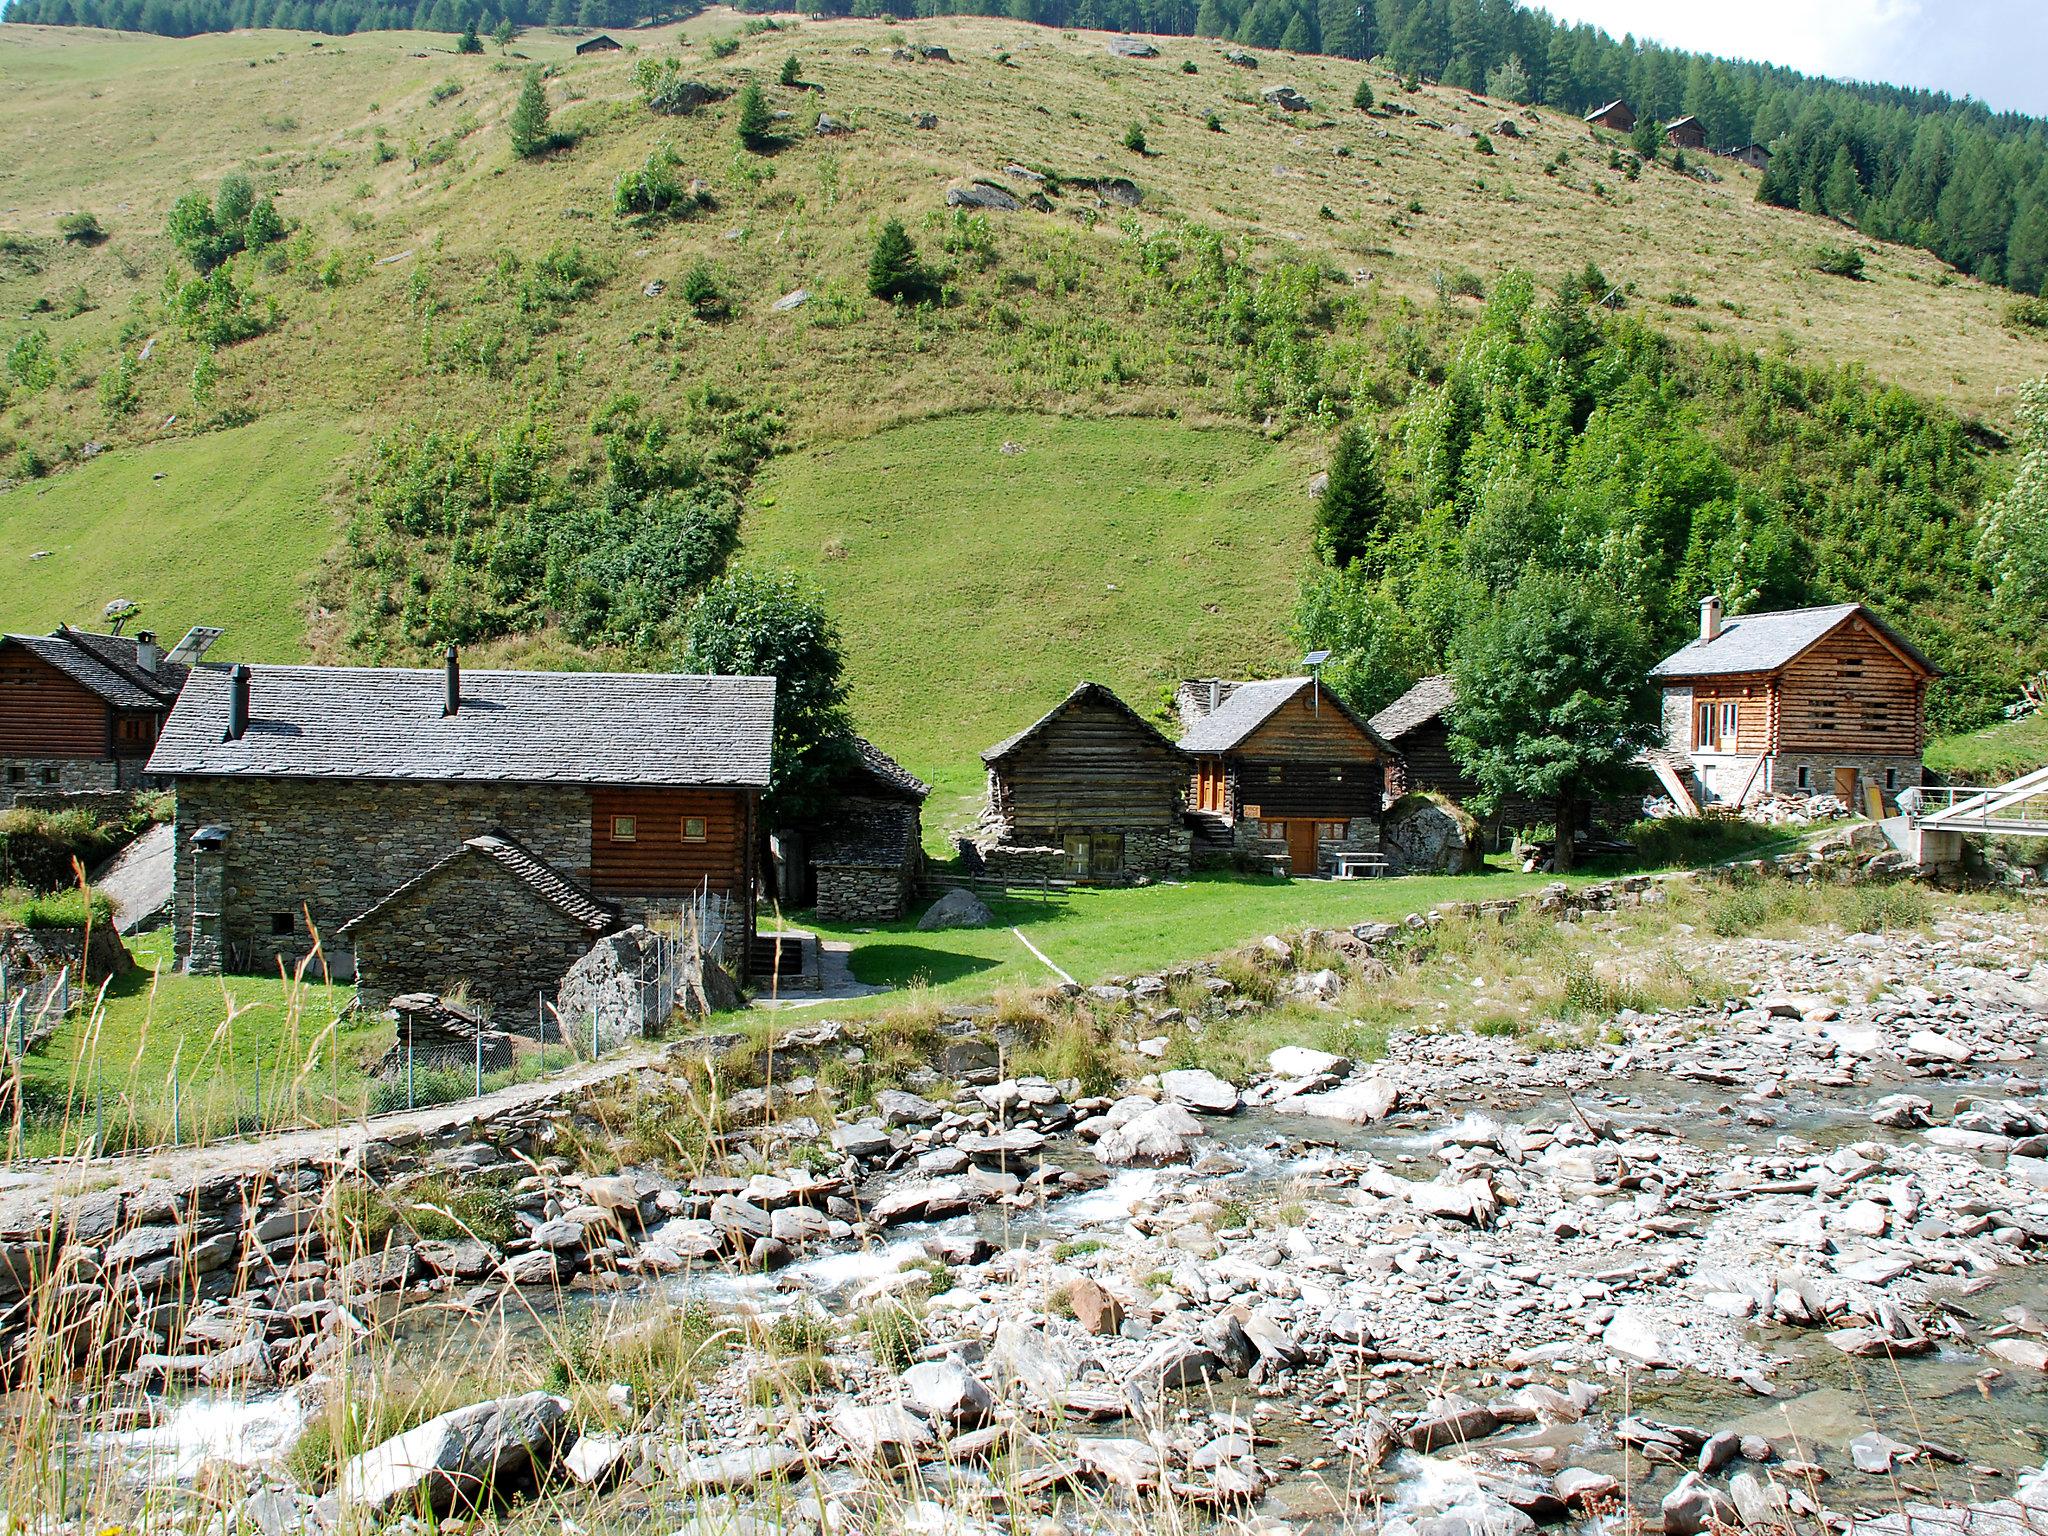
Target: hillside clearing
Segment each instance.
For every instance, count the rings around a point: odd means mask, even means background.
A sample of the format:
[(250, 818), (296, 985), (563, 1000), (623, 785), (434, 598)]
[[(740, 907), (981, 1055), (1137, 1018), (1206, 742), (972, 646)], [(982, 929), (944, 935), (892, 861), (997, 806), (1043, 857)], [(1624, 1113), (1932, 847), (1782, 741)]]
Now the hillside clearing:
[(104, 603), (119, 595), (142, 604), (142, 625), (161, 628), (167, 646), (193, 623), (225, 626), (217, 657), (288, 662), (306, 655), (307, 582), (337, 534), (324, 491), (353, 438), (334, 423), (316, 416), (280, 414), (252, 424), (138, 449), (114, 449), (60, 476), (20, 484), (0, 496), (0, 583), (6, 594), (4, 627), (18, 631), (46, 630), (61, 622), (102, 627)]

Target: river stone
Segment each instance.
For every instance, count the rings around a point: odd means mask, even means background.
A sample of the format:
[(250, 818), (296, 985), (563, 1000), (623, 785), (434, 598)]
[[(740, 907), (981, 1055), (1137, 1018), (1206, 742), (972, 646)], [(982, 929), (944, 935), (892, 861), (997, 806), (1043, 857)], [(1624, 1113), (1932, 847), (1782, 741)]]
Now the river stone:
[(1710, 1436), (1700, 1448), (1697, 1461), (1697, 1470), (1704, 1475), (1711, 1475), (1718, 1472), (1738, 1458), (1741, 1453), (1741, 1436), (1737, 1431), (1724, 1429)]
[[(920, 931), (988, 926), (993, 920), (991, 912), (975, 893), (964, 888), (953, 888), (935, 901), (919, 920), (917, 926)], [(1017, 206), (1015, 200), (1001, 193), (1013, 208)], [(948, 192), (948, 204), (955, 202), (953, 192)], [(972, 206), (991, 206), (983, 203), (976, 203)]]
[(1095, 1336), (1115, 1335), (1122, 1327), (1125, 1314), (1121, 1303), (1093, 1279), (1084, 1276), (1067, 1287), (1067, 1295), (1076, 1321), (1085, 1333)]
[(1602, 1335), (1603, 1345), (1612, 1352), (1641, 1366), (1653, 1368), (1675, 1364), (1668, 1344), (1648, 1315), (1635, 1307), (1622, 1307), (1613, 1316)]
[(1729, 1492), (1745, 1525), (1752, 1529), (1766, 1529), (1772, 1527), (1790, 1528), (1792, 1524), (1788, 1491), (1774, 1480), (1748, 1471), (1738, 1472), (1730, 1481)]
[(1896, 1129), (1916, 1129), (1931, 1125), (1934, 1107), (1931, 1101), (1917, 1095), (1898, 1093), (1885, 1096), (1872, 1103), (1870, 1117), (1875, 1124)]
[(1156, 1346), (1131, 1369), (1126, 1378), (1128, 1383), (1149, 1396), (1162, 1391), (1198, 1385), (1224, 1374), (1224, 1364), (1213, 1351), (1191, 1339), (1172, 1339)]
[(894, 1147), (884, 1122), (874, 1119), (835, 1125), (830, 1137), (833, 1147), (846, 1155), (865, 1160), (886, 1157)]
[(1986, 1341), (1983, 1346), (1985, 1352), (2011, 1363), (2037, 1371), (2048, 1371), (2048, 1345), (2034, 1339), (2016, 1338), (2000, 1338)]
[(932, 1123), (941, 1118), (944, 1112), (940, 1106), (914, 1093), (897, 1089), (884, 1089), (877, 1092), (873, 1103), (887, 1125), (894, 1127), (907, 1127)]
[(1287, 1078), (1307, 1078), (1325, 1075), (1341, 1077), (1351, 1070), (1349, 1058), (1303, 1046), (1282, 1046), (1269, 1053), (1268, 1066), (1273, 1073)]
[(1093, 1148), (1098, 1159), (1107, 1166), (1155, 1166), (1184, 1160), (1189, 1154), (1191, 1141), (1207, 1134), (1197, 1117), (1178, 1104), (1158, 1104), (1103, 1133)]
[(622, 1475), (628, 1466), (633, 1443), (628, 1437), (586, 1434), (579, 1437), (562, 1460), (562, 1467), (575, 1482), (583, 1486), (605, 1487)]
[(932, 1446), (935, 1437), (925, 1418), (898, 1404), (863, 1405), (843, 1402), (832, 1416), (831, 1425), (851, 1454), (860, 1463), (888, 1467), (905, 1465), (917, 1459), (917, 1453)]
[(546, 1469), (554, 1458), (568, 1425), (569, 1399), (540, 1391), (459, 1408), (433, 1419), (354, 1457), (343, 1469), (337, 1486), (342, 1505), (373, 1513), (421, 1502), (438, 1514), (446, 1514), (458, 1505), (475, 1506), (514, 1483)]
[(1083, 1469), (1125, 1489), (1134, 1491), (1155, 1485), (1160, 1477), (1162, 1465), (1158, 1451), (1145, 1441), (1129, 1438), (1096, 1437), (1076, 1439), (1073, 1446), (1073, 1456)]
[(1490, 1226), (1500, 1209), (1491, 1188), (1484, 1179), (1473, 1178), (1454, 1185), (1431, 1183), (1410, 1185), (1405, 1192), (1409, 1203), (1419, 1212), (1465, 1222), (1478, 1227)]
[(1172, 1101), (1193, 1112), (1212, 1115), (1227, 1115), (1236, 1111), (1240, 1104), (1239, 1092), (1235, 1086), (1208, 1071), (1200, 1069), (1182, 1069), (1161, 1074), (1160, 1086)]
[(1428, 1454), (1447, 1445), (1460, 1445), (1492, 1435), (1501, 1427), (1501, 1421), (1490, 1407), (1459, 1397), (1451, 1397), (1435, 1401), (1407, 1431), (1406, 1440), (1409, 1448), (1421, 1454)]
[(1884, 1475), (1889, 1473), (1897, 1461), (1914, 1458), (1914, 1447), (1871, 1430), (1850, 1440), (1848, 1447), (1853, 1463), (1859, 1471), (1869, 1475)]
[(1613, 1476), (1587, 1468), (1567, 1467), (1556, 1475), (1554, 1483), (1558, 1496), (1568, 1504), (1589, 1506), (1613, 1496), (1619, 1491), (1620, 1483)]
[(1272, 1106), (1276, 1113), (1303, 1114), (1358, 1125), (1370, 1124), (1385, 1119), (1399, 1102), (1398, 1088), (1384, 1077), (1374, 1076), (1319, 1093), (1297, 1094), (1277, 1100)]
[(776, 1479), (805, 1461), (806, 1453), (791, 1445), (778, 1443), (741, 1447), (717, 1453), (697, 1456), (674, 1456), (672, 1447), (661, 1458), (674, 1494), (684, 1497), (726, 1493)]
[(1926, 1058), (1960, 1064), (1968, 1061), (1973, 1053), (1972, 1047), (1947, 1035), (1930, 1030), (1920, 1030), (1910, 1035), (1906, 1043), (1908, 1050)]
[(994, 1410), (994, 1398), (986, 1386), (956, 1360), (922, 1362), (903, 1372), (902, 1382), (910, 1403), (934, 1421), (958, 1429), (970, 1429), (985, 1423)]
[(1697, 1472), (1689, 1472), (1661, 1500), (1665, 1536), (1698, 1536), (1712, 1524), (1732, 1527), (1739, 1524), (1739, 1512), (1733, 1501), (1722, 1491), (1701, 1479)]

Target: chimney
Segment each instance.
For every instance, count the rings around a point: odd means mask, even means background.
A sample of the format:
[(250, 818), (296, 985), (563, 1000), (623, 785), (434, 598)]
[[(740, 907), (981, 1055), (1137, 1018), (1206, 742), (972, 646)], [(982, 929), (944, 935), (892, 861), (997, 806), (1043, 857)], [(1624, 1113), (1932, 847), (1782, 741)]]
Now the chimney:
[(151, 676), (156, 675), (164, 655), (154, 632), (142, 631), (136, 635), (136, 660), (140, 671)]
[(230, 674), (230, 709), (228, 726), (223, 739), (227, 741), (240, 740), (246, 735), (249, 723), (250, 710), (251, 673), (248, 666), (237, 664)]
[(1221, 699), (1221, 679), (1211, 678), (1208, 683), (1208, 712), (1212, 714), (1220, 707)]
[(460, 667), (456, 645), (450, 644), (445, 651), (445, 681), (444, 718), (454, 717), (459, 713), (461, 694)]
[(1718, 595), (1709, 594), (1700, 604), (1700, 641), (1711, 642), (1720, 636), (1722, 625), (1722, 602)]

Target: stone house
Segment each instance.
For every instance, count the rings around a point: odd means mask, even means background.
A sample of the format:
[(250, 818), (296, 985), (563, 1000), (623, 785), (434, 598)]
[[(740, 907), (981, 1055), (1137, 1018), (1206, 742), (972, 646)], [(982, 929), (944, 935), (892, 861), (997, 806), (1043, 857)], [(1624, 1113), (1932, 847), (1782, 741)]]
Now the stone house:
[(491, 1016), (534, 1017), (536, 998), (553, 998), (563, 977), (598, 939), (625, 926), (615, 906), (601, 902), (507, 836), (488, 834), (467, 839), (454, 851), (346, 923), (338, 931), (354, 958), (357, 986), (364, 1008), (376, 1012), (404, 993), (448, 994), (460, 986)]
[(1396, 755), (1375, 730), (1311, 677), (1246, 682), (1202, 678), (1181, 683), (1175, 699), (1185, 728), (1179, 747), (1194, 764), (1188, 813), (1203, 847), (1222, 853), (1283, 859), (1295, 876), (1318, 874), (1328, 852), (1378, 850), (1387, 773)]
[(1725, 618), (1718, 596), (1702, 601), (1700, 634), (1651, 670), (1663, 687), (1664, 744), (1654, 760), (1679, 777), (1698, 804), (1742, 805), (1772, 793), (1832, 793), (1859, 811), (1866, 807), (1866, 788), (1879, 787), (1887, 801), (1921, 781), (1927, 685), (1938, 673), (1929, 660), (1860, 602)]
[[(296, 965), (317, 947), (331, 974), (352, 976), (358, 935), (373, 955), (454, 953), (474, 915), (478, 881), (503, 886), (514, 862), (465, 845), (484, 836), (511, 843), (548, 873), (524, 879), (529, 892), (555, 879), (628, 921), (673, 919), (687, 907), (704, 913), (704, 935), (734, 971), (745, 971), (754, 932), (759, 798), (768, 781), (775, 693), (773, 678), (460, 670), (452, 649), (444, 669), (365, 669), (298, 666), (197, 667), (167, 722), (149, 767), (176, 787), (174, 915), (178, 963), (197, 972)], [(536, 953), (562, 937), (563, 899), (520, 902)], [(442, 933), (420, 933), (442, 919), (434, 892), (451, 892)], [(409, 934), (393, 943), (393, 925), (402, 913)]]
[(1387, 793), (1390, 804), (1411, 793), (1435, 793), (1456, 803), (1476, 817), (1483, 847), (1504, 847), (1518, 830), (1551, 824), (1556, 810), (1523, 796), (1508, 796), (1488, 815), (1480, 817), (1470, 804), (1480, 787), (1459, 765), (1450, 750), (1448, 714), (1457, 697), (1451, 677), (1440, 674), (1422, 678), (1402, 696), (1370, 718), (1371, 727), (1397, 755), (1387, 765)]
[(1584, 120), (1587, 124), (1624, 134), (1630, 133), (1634, 130), (1637, 120), (1636, 114), (1626, 101), (1616, 99), (1586, 114)]
[(923, 876), (922, 808), (931, 788), (866, 740), (856, 738), (857, 762), (840, 786), (830, 822), (815, 836), (811, 851), (818, 919), (831, 922), (876, 923), (892, 921), (906, 914)]
[(0, 810), (12, 806), (21, 795), (117, 792), (144, 787), (146, 766), (163, 724), (188, 676), (188, 666), (167, 656), (149, 631), (130, 637), (93, 633), (61, 626), (52, 635), (0, 635)]
[(1181, 814), (1188, 767), (1178, 748), (1106, 686), (1085, 681), (1037, 721), (981, 754), (988, 771), (989, 801), (976, 847), (992, 873), (1017, 878), (1051, 876), (1096, 882), (1182, 875), (1189, 870), (1192, 836)]

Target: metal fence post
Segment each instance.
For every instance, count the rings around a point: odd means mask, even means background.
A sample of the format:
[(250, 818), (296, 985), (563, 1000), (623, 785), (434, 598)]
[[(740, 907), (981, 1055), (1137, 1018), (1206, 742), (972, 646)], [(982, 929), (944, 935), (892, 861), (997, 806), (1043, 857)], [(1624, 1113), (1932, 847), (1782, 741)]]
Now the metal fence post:
[(481, 1097), (483, 1093), (483, 1052), (482, 1029), (479, 1024), (475, 1038), (475, 1097)]
[(254, 1083), (256, 1134), (260, 1137), (264, 1130), (263, 1102), (260, 1055), (254, 1064)]
[(181, 1093), (179, 1080), (174, 1074), (171, 1080), (173, 1120), (172, 1131), (172, 1146), (178, 1146), (181, 1142)]
[(405, 1062), (406, 1107), (409, 1112), (414, 1108), (414, 1068), (412, 1030), (409, 1015), (408, 1019)]

